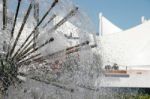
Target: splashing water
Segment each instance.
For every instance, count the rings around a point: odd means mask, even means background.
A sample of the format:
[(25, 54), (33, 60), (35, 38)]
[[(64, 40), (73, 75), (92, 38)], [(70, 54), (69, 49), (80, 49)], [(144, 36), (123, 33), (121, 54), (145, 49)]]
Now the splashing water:
[[(1, 73), (0, 78), (8, 78), (1, 81), (2, 87), (1, 91), (5, 99), (97, 99), (100, 93), (99, 86), (100, 81), (97, 80), (101, 77), (101, 67), (100, 56), (93, 53), (92, 48), (96, 47), (93, 37), (95, 32), (88, 17), (77, 7), (69, 0), (34, 0), (37, 2), (31, 2), (26, 0), (16, 0), (15, 2), (18, 3), (18, 16), (17, 13), (17, 9), (15, 13), (15, 11), (8, 7), (8, 13), (13, 13), (9, 16), (11, 21), (4, 24), (7, 24), (6, 28), (0, 31), (0, 39), (1, 37), (0, 46), (1, 55), (0, 59), (1, 63), (0, 67)], [(13, 4), (11, 0), (7, 0), (8, 4), (9, 5)], [(8, 68), (12, 68), (16, 70), (15, 72)], [(35, 12), (31, 12), (33, 7)], [(12, 74), (8, 72), (9, 70), (13, 72)], [(27, 13), (21, 13), (21, 10)], [(13, 83), (10, 79), (14, 80)], [(19, 1), (21, 2), (19, 7)], [(1, 27), (2, 25), (5, 23), (1, 23)], [(37, 4), (38, 6), (34, 6)]]

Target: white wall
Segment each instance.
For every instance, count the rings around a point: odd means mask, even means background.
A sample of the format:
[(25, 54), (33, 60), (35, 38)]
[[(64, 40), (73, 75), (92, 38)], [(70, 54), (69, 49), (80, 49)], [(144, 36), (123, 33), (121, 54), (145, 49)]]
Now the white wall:
[(149, 21), (140, 25), (122, 32), (118, 33), (113, 33), (113, 34), (100, 37), (99, 38), (100, 41), (99, 41), (102, 52), (103, 60), (105, 64), (111, 64), (116, 63), (120, 65), (150, 65), (150, 60), (149, 62), (150, 56), (150, 46), (149, 48), (150, 42), (150, 21)]

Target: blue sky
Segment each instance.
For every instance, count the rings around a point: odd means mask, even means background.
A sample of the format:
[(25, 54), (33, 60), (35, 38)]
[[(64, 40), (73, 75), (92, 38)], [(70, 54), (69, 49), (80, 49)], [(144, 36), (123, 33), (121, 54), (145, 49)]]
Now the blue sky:
[(137, 25), (140, 24), (141, 20), (141, 16), (145, 16), (145, 18), (150, 19), (150, 0), (73, 0), (80, 8), (86, 12), (94, 23), (96, 28), (97, 33), (98, 31), (98, 24), (99, 22), (98, 17), (98, 13), (101, 12), (102, 12), (105, 17), (106, 17), (111, 21), (118, 26), (123, 29), (127, 29)]
[[(99, 24), (99, 20), (98, 16), (99, 12), (102, 12), (104, 16), (110, 20), (111, 21), (118, 26), (123, 29), (127, 29), (137, 25), (140, 24), (141, 20), (141, 16), (145, 16), (145, 18), (150, 19), (150, 0), (73, 0), (74, 3), (80, 8), (84, 11), (86, 12), (93, 22), (95, 25), (97, 33), (99, 29), (98, 30)], [(17, 0), (15, 0), (10, 4), (12, 9), (13, 11), (15, 7), (16, 9)], [(23, 7), (27, 7), (27, 5), (23, 5)], [(24, 0), (27, 1), (29, 0)]]

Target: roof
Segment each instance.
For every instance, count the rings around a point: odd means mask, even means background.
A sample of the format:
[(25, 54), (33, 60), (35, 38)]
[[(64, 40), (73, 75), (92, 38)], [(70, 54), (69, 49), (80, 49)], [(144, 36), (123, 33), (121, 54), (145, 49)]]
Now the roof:
[(117, 33), (115, 33), (108, 35), (101, 36), (99, 39), (100, 39), (100, 44), (102, 53), (103, 61), (104, 64), (109, 64), (116, 63), (122, 65), (150, 65), (150, 60), (149, 62), (150, 56), (150, 27), (150, 21), (147, 21), (137, 26), (121, 32)]
[(98, 27), (100, 28), (99, 32), (102, 36), (107, 35), (114, 33), (120, 32), (123, 31), (120, 27), (116, 26), (115, 24), (110, 21), (104, 16), (100, 13), (99, 16), (100, 25), (99, 23), (100, 26)]

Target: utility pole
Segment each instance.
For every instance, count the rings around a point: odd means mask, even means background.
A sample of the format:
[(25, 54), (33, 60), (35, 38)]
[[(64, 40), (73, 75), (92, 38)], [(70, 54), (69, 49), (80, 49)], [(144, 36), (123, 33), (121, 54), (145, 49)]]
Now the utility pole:
[(7, 25), (7, 0), (3, 0), (3, 30), (5, 30)]

